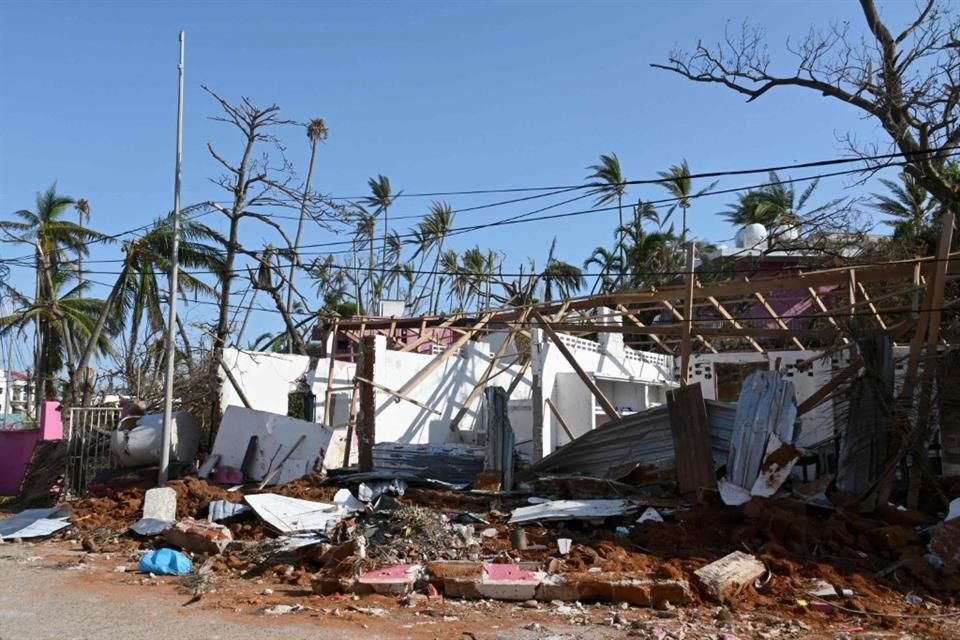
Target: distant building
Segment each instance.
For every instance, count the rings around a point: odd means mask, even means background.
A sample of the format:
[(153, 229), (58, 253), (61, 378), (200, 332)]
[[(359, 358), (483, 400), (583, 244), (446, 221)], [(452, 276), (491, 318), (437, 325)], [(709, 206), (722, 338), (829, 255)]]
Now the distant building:
[(32, 399), (32, 386), (30, 377), (17, 371), (0, 369), (0, 426), (7, 424), (16, 424), (20, 417), (28, 413)]

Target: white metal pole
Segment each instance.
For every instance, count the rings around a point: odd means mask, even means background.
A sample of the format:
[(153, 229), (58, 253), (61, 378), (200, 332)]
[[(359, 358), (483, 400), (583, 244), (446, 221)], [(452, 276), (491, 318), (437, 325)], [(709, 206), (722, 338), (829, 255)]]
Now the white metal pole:
[(179, 56), (178, 73), (179, 77), (176, 146), (174, 205), (172, 220), (172, 237), (171, 264), (169, 278), (169, 315), (167, 328), (165, 393), (160, 464), (157, 484), (164, 485), (169, 477), (170, 453), (172, 437), (172, 417), (176, 351), (175, 347), (177, 310), (178, 276), (178, 258), (180, 223), (180, 201), (181, 179), (184, 75), (184, 31), (179, 32)]

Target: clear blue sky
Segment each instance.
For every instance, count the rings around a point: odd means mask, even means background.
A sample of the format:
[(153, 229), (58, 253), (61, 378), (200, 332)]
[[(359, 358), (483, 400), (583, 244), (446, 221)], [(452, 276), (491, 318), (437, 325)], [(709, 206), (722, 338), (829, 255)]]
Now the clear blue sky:
[[(318, 159), (315, 187), (334, 196), (365, 193), (367, 177), (385, 173), (396, 188), (411, 192), (579, 183), (600, 153), (616, 151), (629, 179), (647, 178), (686, 157), (695, 172), (785, 164), (842, 155), (838, 135), (854, 131), (863, 141), (885, 141), (884, 135), (852, 109), (804, 91), (774, 92), (753, 104), (720, 87), (694, 84), (648, 65), (665, 59), (672, 47), (719, 39), (727, 22), (736, 28), (746, 17), (767, 27), (774, 61), (788, 61), (781, 53), (787, 35), (803, 36), (810, 26), (849, 19), (859, 32), (863, 21), (855, 0), (808, 2), (365, 2), (67, 2), (6, 0), (0, 4), (0, 217), (33, 205), (35, 192), (57, 181), (60, 192), (90, 200), (94, 227), (112, 233), (146, 223), (171, 208), (176, 96), (177, 30), (185, 29), (187, 41), (183, 203), (224, 198), (209, 179), (218, 173), (205, 148), (209, 140), (231, 155), (236, 138), (230, 129), (207, 118), (218, 111), (199, 86), (204, 83), (231, 100), (245, 94), (260, 104), (276, 102), (290, 119), (326, 118), (331, 134)], [(559, 257), (580, 264), (597, 244), (611, 244), (616, 212), (488, 230), (458, 237), (453, 248), (491, 247), (506, 255), (505, 271), (513, 271), (529, 257), (542, 262), (552, 238), (557, 237)], [(693, 235), (715, 241), (727, 240), (734, 234), (717, 215), (733, 197), (721, 196), (698, 201), (690, 211)], [(309, 144), (300, 128), (285, 133), (289, 159), (305, 173)], [(530, 203), (459, 215), (457, 226), (529, 211)], [(430, 200), (403, 198), (391, 211), (391, 217), (421, 215)], [(883, 1), (884, 16), (898, 24), (912, 14), (912, 2)], [(823, 182), (819, 198), (862, 193), (839, 178)], [(663, 197), (662, 188), (633, 189), (627, 199)], [(307, 243), (339, 239), (315, 227), (308, 229)], [(278, 326), (277, 318), (263, 314), (251, 335)], [(448, 198), (455, 208), (498, 198)], [(243, 240), (273, 239), (265, 229), (248, 229)], [(117, 247), (95, 250), (93, 258), (117, 258)], [(752, 179), (722, 180), (720, 188), (750, 184)], [(209, 314), (206, 307), (187, 310), (196, 320)], [(14, 282), (30, 283), (31, 274), (20, 269)], [(11, 253), (11, 245), (0, 245), (0, 255)]]

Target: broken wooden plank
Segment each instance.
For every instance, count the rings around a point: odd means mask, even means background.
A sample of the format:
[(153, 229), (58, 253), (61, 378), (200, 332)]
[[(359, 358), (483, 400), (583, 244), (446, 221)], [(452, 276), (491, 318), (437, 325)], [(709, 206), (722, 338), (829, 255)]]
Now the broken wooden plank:
[(436, 357), (410, 380), (398, 391), (402, 394), (408, 395), (424, 380), (430, 376), (438, 367), (450, 357), (458, 352), (459, 348), (471, 339), (476, 331), (480, 330), (493, 317), (494, 313), (487, 313), (463, 335), (451, 344), (440, 354)]
[(571, 441), (575, 439), (575, 437), (568, 425), (565, 419), (560, 412), (558, 407), (554, 403), (551, 398), (546, 398), (545, 402), (553, 414), (557, 419), (567, 436)]
[[(618, 310), (626, 317), (638, 327), (642, 328), (646, 328), (647, 325), (642, 322), (623, 305), (618, 305)], [(669, 347), (655, 334), (649, 334), (648, 336), (651, 340), (653, 342), (669, 355), (673, 355), (674, 351)]]
[(443, 415), (440, 411), (419, 401), (390, 388), (360, 376), (356, 376), (356, 379), (361, 382), (372, 386), (377, 389), (393, 396), (399, 400), (405, 401), (437, 415)]
[(845, 382), (856, 374), (863, 365), (862, 358), (856, 357), (842, 370), (828, 382), (819, 388), (798, 406), (797, 413), (798, 416), (805, 414), (818, 406), (823, 402), (838, 388)]
[(588, 388), (594, 396), (608, 417), (614, 420), (620, 419), (620, 414), (599, 388), (591, 377), (584, 370), (570, 350), (550, 325), (538, 312), (534, 311), (537, 319), (546, 334), (575, 371), (580, 379)]
[[(788, 326), (776, 311), (772, 307), (760, 292), (754, 292), (754, 296), (764, 309), (770, 316), (782, 329), (789, 330)], [(791, 341), (802, 351), (806, 350), (802, 342), (795, 336), (791, 336)]]
[[(714, 296), (707, 296), (707, 300), (716, 308), (721, 315), (737, 329), (744, 330), (744, 328), (726, 309)], [(765, 351), (753, 338), (746, 334), (747, 342), (757, 351), (761, 353), (765, 353)]]
[(857, 286), (860, 292), (874, 316), (881, 328), (885, 330), (888, 328), (886, 324), (880, 315), (876, 307), (864, 286), (862, 282), (857, 282)]
[(689, 493), (704, 489), (716, 489), (716, 481), (711, 444), (711, 440), (701, 387), (699, 383), (667, 391), (667, 401), (670, 412), (670, 420), (676, 457), (676, 470), (679, 489), (681, 493)]

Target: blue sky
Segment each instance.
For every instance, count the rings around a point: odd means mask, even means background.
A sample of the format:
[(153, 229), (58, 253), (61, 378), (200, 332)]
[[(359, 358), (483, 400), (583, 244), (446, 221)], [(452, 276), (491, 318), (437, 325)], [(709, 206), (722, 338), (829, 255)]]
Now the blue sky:
[[(204, 83), (232, 101), (244, 94), (260, 104), (277, 103), (289, 119), (326, 118), (331, 134), (318, 159), (314, 187), (330, 195), (363, 195), (369, 175), (386, 174), (396, 188), (416, 192), (580, 183), (600, 153), (617, 152), (629, 180), (647, 178), (686, 157), (695, 172), (767, 166), (835, 157), (844, 153), (837, 137), (851, 131), (864, 141), (885, 141), (884, 134), (850, 108), (801, 90), (774, 92), (753, 104), (723, 88), (695, 84), (649, 67), (674, 49), (720, 38), (727, 23), (735, 28), (747, 18), (766, 27), (775, 62), (789, 62), (782, 52), (786, 36), (803, 36), (811, 26), (849, 19), (858, 33), (863, 22), (856, 2), (388, 2), (67, 2), (6, 0), (0, 8), (0, 214), (33, 207), (34, 194), (56, 180), (60, 192), (90, 200), (95, 228), (113, 233), (149, 222), (172, 207), (178, 29), (187, 32), (183, 203), (224, 197), (210, 181), (218, 172), (205, 147), (209, 140), (230, 156), (237, 139), (227, 127), (207, 119), (218, 110), (199, 86)], [(457, 237), (453, 248), (490, 247), (506, 255), (504, 271), (514, 271), (530, 257), (542, 262), (552, 238), (557, 237), (559, 257), (580, 264), (597, 244), (610, 244), (617, 213), (602, 214), (491, 229)], [(693, 235), (715, 241), (729, 240), (734, 232), (715, 214), (734, 198), (721, 196), (699, 200), (689, 211)], [(532, 209), (529, 203), (459, 215), (456, 226), (508, 217)], [(309, 148), (301, 129), (285, 132), (288, 158), (305, 173)], [(841, 177), (823, 182), (817, 200), (864, 193)], [(391, 210), (391, 218), (425, 214), (430, 199), (405, 198)], [(898, 25), (912, 14), (912, 2), (881, 2), (884, 17)], [(664, 197), (660, 187), (632, 189), (628, 201)], [(307, 229), (307, 244), (343, 239), (314, 227)], [(487, 196), (448, 198), (455, 208), (499, 199)], [(263, 228), (249, 228), (243, 241), (276, 240)], [(262, 313), (252, 334), (273, 328), (279, 319)], [(721, 181), (720, 189), (750, 184), (760, 179), (740, 178)], [(93, 259), (119, 257), (117, 247), (96, 249)], [(14, 282), (29, 282), (32, 274), (18, 268)], [(202, 319), (210, 309), (193, 308), (190, 317)], [(0, 256), (20, 250), (0, 244)]]

